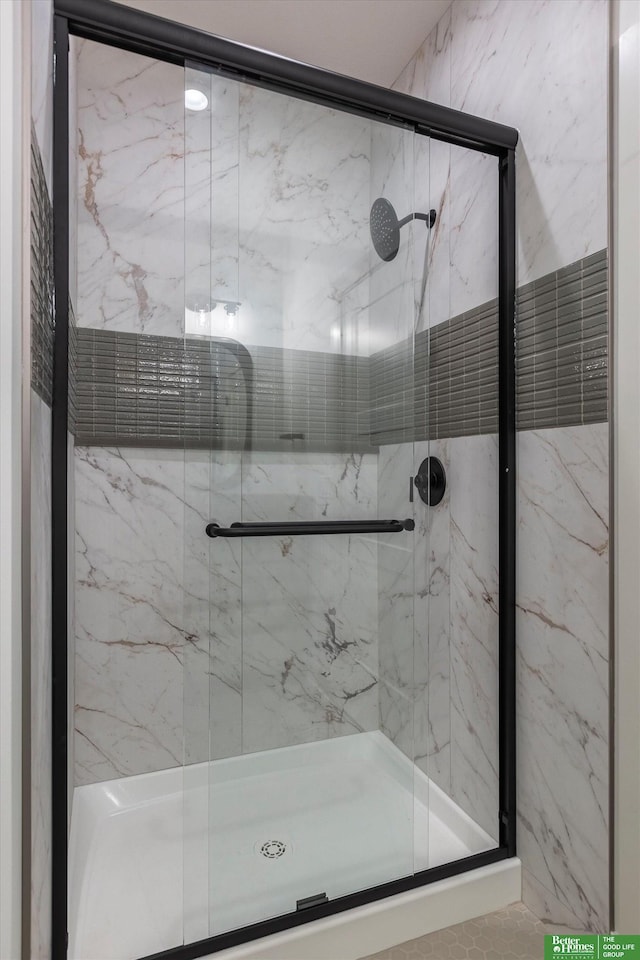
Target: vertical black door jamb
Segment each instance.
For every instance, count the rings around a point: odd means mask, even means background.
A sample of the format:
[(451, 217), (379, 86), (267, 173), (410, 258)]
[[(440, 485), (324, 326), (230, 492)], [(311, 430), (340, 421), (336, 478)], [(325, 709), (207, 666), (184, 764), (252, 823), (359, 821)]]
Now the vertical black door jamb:
[(68, 681), (67, 677), (68, 631), (67, 565), (68, 561), (67, 506), (68, 368), (69, 236), (69, 157), (68, 60), (69, 36), (67, 19), (56, 15), (54, 19), (54, 107), (53, 162), (54, 272), (55, 310), (52, 416), (52, 840), (52, 905), (51, 960), (65, 960), (67, 952), (67, 926), (68, 752), (67, 734), (68, 714)]
[(509, 148), (499, 159), (499, 739), (500, 845), (506, 847), (510, 857), (516, 854), (516, 649), (515, 645), (516, 555), (516, 407), (515, 352), (516, 235), (515, 228), (515, 150)]

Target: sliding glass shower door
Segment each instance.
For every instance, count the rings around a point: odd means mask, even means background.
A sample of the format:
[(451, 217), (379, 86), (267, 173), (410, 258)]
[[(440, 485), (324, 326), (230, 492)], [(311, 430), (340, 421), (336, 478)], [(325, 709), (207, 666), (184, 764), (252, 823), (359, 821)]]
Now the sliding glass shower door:
[[(514, 674), (515, 438), (513, 364), (515, 131), (403, 95), (325, 73), (140, 14), (75, 5), (72, 20), (57, 11), (56, 125), (73, 149), (55, 150), (56, 288), (53, 513), (58, 531), (74, 530), (73, 563), (54, 570), (54, 840), (54, 955), (108, 960), (205, 954), (505, 859), (515, 853)], [(67, 799), (73, 774), (73, 799), (69, 844)], [(211, 66), (183, 65), (184, 51)]]
[[(199, 377), (199, 358), (208, 358), (209, 435), (185, 446), (188, 603), (194, 638), (185, 666), (186, 755), (195, 765), (185, 768), (185, 940), (211, 936), (405, 876), (428, 866), (428, 797), (415, 801), (414, 566), (414, 328), (426, 305), (415, 262), (424, 258), (429, 223), (414, 219), (415, 133), (192, 68), (185, 73), (185, 351)], [(421, 176), (428, 179), (428, 153), (421, 153)]]
[[(458, 137), (459, 119), (401, 97), (395, 116), (413, 119), (411, 128), (318, 103), (326, 77), (318, 76), (305, 97), (262, 86), (263, 73), (251, 72), (254, 83), (165, 60), (85, 39), (72, 47), (78, 106), (68, 117), (77, 135), (76, 215), (70, 216), (69, 259), (78, 276), (56, 301), (74, 303), (77, 323), (69, 316), (69, 397), (75, 451), (59, 487), (67, 491), (75, 537), (69, 706), (76, 718), (73, 745), (57, 719), (58, 756), (75, 764), (69, 856), (69, 956), (134, 959), (164, 952), (202, 954), (502, 859), (513, 852), (513, 576), (513, 433), (510, 370), (513, 173), (510, 154), (497, 166), (492, 124), (479, 141), (477, 118)], [(355, 111), (364, 89), (342, 78)], [(435, 123), (433, 139), (418, 133), (422, 116)], [(372, 105), (395, 98), (374, 91)]]

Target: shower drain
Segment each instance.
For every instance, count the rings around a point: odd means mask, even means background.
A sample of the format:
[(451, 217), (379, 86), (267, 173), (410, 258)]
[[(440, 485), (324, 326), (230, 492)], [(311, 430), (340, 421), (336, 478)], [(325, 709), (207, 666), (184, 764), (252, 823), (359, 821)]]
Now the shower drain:
[(285, 843), (279, 840), (269, 840), (262, 844), (259, 849), (261, 854), (268, 859), (274, 859), (279, 858), (285, 854), (287, 847)]

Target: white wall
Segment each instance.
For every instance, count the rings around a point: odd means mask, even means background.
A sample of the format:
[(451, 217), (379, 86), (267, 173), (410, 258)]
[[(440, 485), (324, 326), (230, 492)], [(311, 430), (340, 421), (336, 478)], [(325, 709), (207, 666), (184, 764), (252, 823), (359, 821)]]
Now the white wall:
[(640, 613), (640, 355), (640, 273), (637, 266), (640, 247), (640, 1), (622, 0), (615, 4), (612, 38), (614, 93), (612, 177), (614, 186), (612, 209), (612, 238), (614, 254), (614, 364), (613, 397), (614, 542), (615, 690), (614, 921), (615, 930), (631, 934), (637, 930), (640, 913), (640, 755), (640, 654), (639, 635)]
[(1, 313), (0, 332), (0, 955), (7, 960), (19, 960), (21, 945), (21, 762), (22, 758), (21, 681), (22, 622), (21, 617), (21, 536), (22, 332), (24, 299), (24, 208), (26, 163), (28, 171), (28, 109), (23, 109), (30, 88), (23, 69), (29, 61), (25, 45), (29, 35), (25, 23), (25, 7), (19, 2), (0, 3), (0, 128), (2, 132), (2, 175), (0, 179), (0, 294)]

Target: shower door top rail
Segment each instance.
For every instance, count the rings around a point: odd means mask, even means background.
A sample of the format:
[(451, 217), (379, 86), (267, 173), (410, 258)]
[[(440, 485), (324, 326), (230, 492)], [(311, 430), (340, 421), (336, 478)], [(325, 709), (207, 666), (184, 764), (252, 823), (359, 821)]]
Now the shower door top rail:
[(519, 133), (515, 128), (403, 93), (268, 52), (136, 9), (108, 0), (54, 0), (55, 14), (67, 18), (71, 33), (98, 42), (112, 43), (121, 48), (181, 65), (188, 61), (247, 82), (322, 102), (335, 108), (370, 116), (383, 122), (412, 127), (420, 133), (483, 152), (501, 156), (516, 148)]
[(206, 534), (211, 538), (232, 538), (247, 537), (321, 535), (384, 533), (395, 533), (414, 530), (415, 524), (412, 519), (399, 520), (375, 520), (371, 521), (359, 520), (325, 521), (263, 522), (233, 522), (230, 527), (222, 527), (215, 522), (209, 523), (206, 527)]

